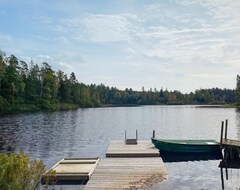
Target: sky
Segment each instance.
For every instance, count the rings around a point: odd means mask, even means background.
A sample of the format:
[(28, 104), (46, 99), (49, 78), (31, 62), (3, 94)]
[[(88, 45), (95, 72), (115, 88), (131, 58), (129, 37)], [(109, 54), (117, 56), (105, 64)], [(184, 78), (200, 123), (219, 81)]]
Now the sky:
[(141, 90), (144, 85), (145, 90), (152, 88), (174, 90), (178, 90), (184, 93), (189, 93), (201, 88), (236, 88), (236, 77), (240, 71), (240, 0), (133, 0), (22, 0), (0, 0), (0, 49), (8, 55), (13, 54), (20, 59), (28, 63), (32, 60), (39, 65), (43, 62), (50, 64), (55, 71), (61, 70), (68, 74), (74, 72), (79, 82), (87, 84), (103, 84), (121, 89), (130, 88), (134, 90)]

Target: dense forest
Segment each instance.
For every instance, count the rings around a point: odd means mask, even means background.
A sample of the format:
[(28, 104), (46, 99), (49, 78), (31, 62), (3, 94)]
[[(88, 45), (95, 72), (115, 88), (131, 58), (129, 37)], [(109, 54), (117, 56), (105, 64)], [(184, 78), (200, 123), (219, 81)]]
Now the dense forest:
[[(79, 82), (73, 72), (68, 76), (62, 71), (54, 71), (48, 63), (44, 62), (40, 66), (32, 61), (29, 64), (12, 55), (8, 57), (4, 52), (0, 51), (0, 112), (2, 113), (12, 111), (38, 110), (43, 109), (51, 110), (76, 108), (81, 107), (94, 107), (105, 106), (138, 105), (181, 104), (216, 104), (235, 103), (236, 101), (237, 93), (231, 89), (221, 89), (217, 88), (209, 89), (200, 89), (190, 93), (184, 94), (176, 90), (172, 91), (168, 91), (167, 89), (149, 89), (147, 90), (142, 87), (142, 91), (135, 91), (130, 88), (126, 88), (125, 90), (120, 90), (114, 87), (109, 87), (102, 84), (98, 85), (94, 84), (89, 85)], [(161, 85), (161, 81), (159, 81), (159, 85)]]

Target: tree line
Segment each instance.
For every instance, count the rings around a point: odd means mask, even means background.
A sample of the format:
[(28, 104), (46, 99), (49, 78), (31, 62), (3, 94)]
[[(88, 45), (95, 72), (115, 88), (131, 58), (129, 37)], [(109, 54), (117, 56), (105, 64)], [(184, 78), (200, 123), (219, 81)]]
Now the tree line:
[[(4, 112), (18, 110), (45, 109), (49, 110), (60, 109), (67, 109), (75, 107), (97, 107), (101, 106), (140, 105), (181, 104), (215, 104), (236, 103), (236, 91), (232, 89), (221, 89), (217, 88), (207, 89), (200, 89), (190, 93), (182, 93), (176, 90), (172, 91), (161, 89), (151, 88), (147, 90), (143, 87), (141, 91), (135, 91), (130, 88), (126, 88), (125, 90), (120, 90), (115, 87), (108, 87), (103, 84), (97, 85), (95, 84), (87, 85), (78, 81), (73, 71), (69, 76), (62, 71), (54, 71), (48, 63), (44, 62), (40, 66), (32, 61), (28, 63), (19, 59), (13, 55), (8, 57), (4, 52), (0, 51), (0, 112)], [(239, 83), (239, 90), (240, 88), (240, 81)]]

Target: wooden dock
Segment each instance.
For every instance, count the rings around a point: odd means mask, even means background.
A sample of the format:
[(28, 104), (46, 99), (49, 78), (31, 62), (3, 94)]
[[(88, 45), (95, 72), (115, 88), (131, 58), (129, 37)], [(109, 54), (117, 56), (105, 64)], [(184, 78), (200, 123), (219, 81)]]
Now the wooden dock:
[(167, 178), (167, 171), (163, 162), (160, 157), (155, 157), (151, 158), (150, 157), (146, 158), (107, 158), (100, 160), (96, 168), (87, 184), (83, 190), (106, 190), (106, 189), (110, 190), (121, 189), (128, 190), (132, 189), (149, 188), (157, 184)]
[(109, 146), (106, 152), (106, 157), (159, 157), (159, 150), (155, 148), (155, 146), (150, 142), (152, 141), (138, 141), (137, 144), (133, 144), (129, 145), (127, 144), (123, 141), (112, 141)]
[(240, 141), (231, 139), (222, 139), (222, 146), (226, 146), (239, 147), (240, 149)]
[(57, 181), (80, 181), (89, 180), (89, 178), (92, 174), (99, 161), (99, 158), (67, 158), (63, 159), (56, 164), (49, 170), (43, 175), (43, 179), (42, 180), (44, 184), (48, 176), (48, 172), (51, 170), (53, 170), (56, 172), (54, 176)]
[[(52, 167), (52, 170), (55, 170), (56, 174), (56, 180), (64, 181), (73, 180), (81, 181), (82, 180), (89, 180), (83, 190), (115, 190), (113, 189), (123, 190), (144, 189), (153, 187), (155, 185), (164, 180), (168, 177), (167, 171), (164, 164), (162, 160), (159, 156), (159, 150), (155, 148), (151, 141), (137, 141), (137, 144), (127, 144), (123, 141), (114, 141), (110, 143), (110, 144), (106, 152), (106, 158), (101, 159), (95, 158), (87, 158), (89, 159), (79, 158), (63, 159)], [(46, 181), (48, 176), (45, 173)]]
[(224, 121), (222, 121), (221, 129), (220, 142), (221, 147), (223, 148), (227, 147), (227, 148), (231, 147), (240, 148), (240, 142), (239, 140), (229, 139), (228, 136), (228, 119), (227, 121), (226, 119), (225, 124), (224, 126)]
[(137, 141), (137, 144), (127, 144), (123, 141), (112, 141), (109, 146), (106, 152), (106, 158), (100, 160), (90, 179), (84, 189), (85, 190), (112, 190), (116, 189), (121, 190), (129, 190), (134, 189), (149, 188), (157, 184), (162, 181), (168, 177), (166, 168), (162, 160), (159, 156), (159, 150), (155, 148), (151, 141)]

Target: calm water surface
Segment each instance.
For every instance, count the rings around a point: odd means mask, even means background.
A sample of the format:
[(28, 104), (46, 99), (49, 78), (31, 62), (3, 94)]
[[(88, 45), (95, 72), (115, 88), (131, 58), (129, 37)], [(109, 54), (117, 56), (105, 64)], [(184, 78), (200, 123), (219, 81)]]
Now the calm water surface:
[[(240, 140), (240, 112), (233, 108), (201, 108), (193, 106), (143, 106), (139, 107), (99, 108), (82, 109), (67, 111), (49, 112), (27, 113), (10, 116), (0, 116), (0, 152), (16, 152), (23, 151), (34, 159), (40, 159), (44, 161), (48, 168), (64, 157), (104, 157), (107, 147), (111, 140), (124, 140), (124, 131), (126, 128), (129, 138), (135, 138), (135, 129), (138, 129), (139, 139), (150, 139), (152, 135), (152, 130), (156, 130), (156, 135), (161, 138), (168, 138), (183, 139), (187, 138), (206, 139), (215, 139), (219, 141), (221, 120), (229, 119), (229, 128), (228, 137)], [(190, 189), (217, 189), (222, 189), (220, 174), (220, 169), (218, 168), (219, 160), (214, 160), (210, 161), (196, 161), (165, 163), (169, 173), (169, 179), (151, 189), (181, 189), (185, 190)], [(225, 181), (225, 189), (231, 189), (238, 190), (240, 186), (239, 170), (229, 170), (229, 180)], [(68, 189), (68, 186), (62, 186), (62, 189)], [(76, 186), (75, 189), (80, 188)]]

